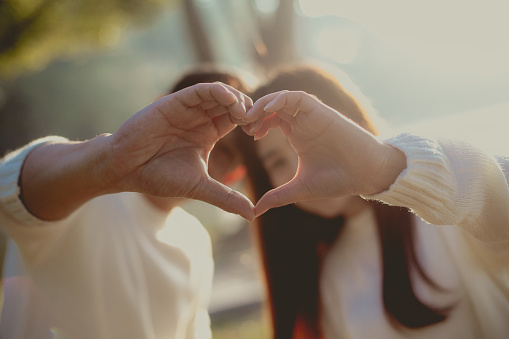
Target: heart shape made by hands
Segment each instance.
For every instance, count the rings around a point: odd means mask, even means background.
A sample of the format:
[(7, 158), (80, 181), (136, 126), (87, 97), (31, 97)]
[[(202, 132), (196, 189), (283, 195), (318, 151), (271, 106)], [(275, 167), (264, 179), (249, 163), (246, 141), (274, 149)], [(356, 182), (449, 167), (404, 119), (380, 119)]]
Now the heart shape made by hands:
[[(256, 101), (248, 113), (242, 128), (248, 135), (252, 135), (256, 141), (266, 136), (269, 130), (279, 128), (295, 152), (298, 162), (298, 167), (294, 177), (287, 182), (265, 193), (255, 205), (255, 215), (259, 216), (269, 209), (304, 200), (321, 199), (353, 195), (378, 193), (388, 188), (406, 166), (406, 159), (402, 152), (380, 141), (372, 134), (314, 97), (303, 92), (282, 91), (270, 94)], [(252, 167), (248, 174), (255, 175), (254, 171), (263, 169), (262, 163), (255, 164), (252, 158), (244, 164)], [(230, 146), (240, 151), (238, 138), (229, 141)], [(257, 148), (252, 144), (251, 149)]]

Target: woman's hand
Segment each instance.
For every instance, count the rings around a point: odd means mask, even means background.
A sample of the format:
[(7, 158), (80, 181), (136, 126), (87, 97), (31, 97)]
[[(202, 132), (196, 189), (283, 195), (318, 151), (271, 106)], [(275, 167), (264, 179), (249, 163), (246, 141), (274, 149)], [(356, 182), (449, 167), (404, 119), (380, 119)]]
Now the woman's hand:
[(244, 120), (244, 131), (259, 140), (272, 128), (280, 127), (299, 157), (299, 163), (296, 175), (290, 182), (266, 193), (257, 203), (255, 209), (257, 217), (269, 209), (299, 201), (342, 196), (379, 193), (387, 189), (406, 166), (406, 158), (402, 152), (379, 140), (373, 135), (314, 97), (303, 92), (282, 91), (265, 96), (255, 103)]

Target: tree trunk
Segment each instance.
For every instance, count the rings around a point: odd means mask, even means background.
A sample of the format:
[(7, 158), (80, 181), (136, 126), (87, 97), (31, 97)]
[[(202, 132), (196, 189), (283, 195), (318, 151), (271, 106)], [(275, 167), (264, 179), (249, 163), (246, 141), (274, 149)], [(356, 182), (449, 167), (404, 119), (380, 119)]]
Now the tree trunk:
[(194, 0), (187, 0), (183, 1), (186, 17), (187, 25), (194, 50), (199, 62), (213, 62), (214, 60), (212, 50), (210, 46), (210, 42), (207, 36), (205, 28), (201, 17), (198, 8), (197, 8)]
[(253, 51), (259, 63), (262, 68), (268, 70), (278, 65), (294, 61), (295, 56), (294, 27), (295, 14), (294, 7), (294, 0), (280, 0), (277, 9), (271, 17), (262, 18), (259, 14), (252, 3), (252, 13), (257, 18), (256, 22), (258, 27), (259, 34), (255, 36), (261, 37), (261, 41), (254, 42), (255, 47)]

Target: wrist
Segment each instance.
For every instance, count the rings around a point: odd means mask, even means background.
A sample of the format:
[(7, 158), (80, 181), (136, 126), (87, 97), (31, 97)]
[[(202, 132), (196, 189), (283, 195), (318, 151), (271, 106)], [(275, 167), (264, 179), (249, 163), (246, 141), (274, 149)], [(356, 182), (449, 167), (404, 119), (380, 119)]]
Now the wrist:
[(397, 148), (387, 143), (383, 143), (384, 152), (382, 152), (386, 154), (382, 157), (382, 162), (377, 173), (374, 177), (375, 179), (372, 186), (372, 192), (367, 194), (377, 194), (388, 190), (391, 186), (397, 179), (401, 173), (405, 170), (407, 166), (405, 153)]
[(82, 161), (82, 169), (87, 171), (87, 177), (91, 184), (91, 193), (94, 197), (101, 195), (120, 192), (117, 184), (119, 180), (114, 162), (113, 151), (110, 142), (111, 134), (101, 134), (90, 140), (83, 142), (84, 150)]
[(93, 139), (82, 142), (59, 142), (42, 144), (29, 153), (25, 159), (20, 176), (19, 182), (25, 206), (29, 211), (40, 219), (49, 220), (56, 220), (64, 218), (87, 201), (100, 195), (112, 192), (106, 176), (107, 160), (107, 149), (104, 134)]

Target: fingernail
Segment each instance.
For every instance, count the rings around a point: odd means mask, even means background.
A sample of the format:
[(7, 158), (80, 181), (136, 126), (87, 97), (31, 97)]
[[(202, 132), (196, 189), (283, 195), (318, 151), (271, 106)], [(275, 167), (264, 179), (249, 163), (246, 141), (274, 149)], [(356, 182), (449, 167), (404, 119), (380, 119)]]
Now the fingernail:
[(271, 108), (273, 105), (272, 106), (273, 102), (271, 102), (264, 107), (264, 111), (268, 112), (272, 112)]
[(249, 130), (249, 134), (253, 134), (256, 130), (256, 126), (254, 125), (250, 127)]

